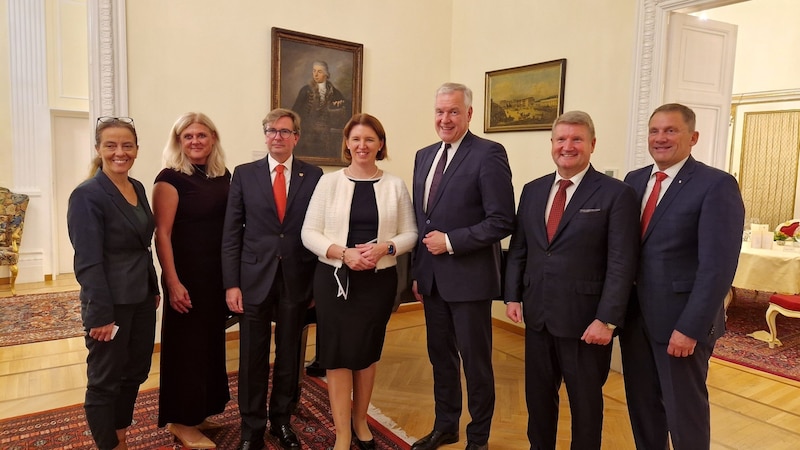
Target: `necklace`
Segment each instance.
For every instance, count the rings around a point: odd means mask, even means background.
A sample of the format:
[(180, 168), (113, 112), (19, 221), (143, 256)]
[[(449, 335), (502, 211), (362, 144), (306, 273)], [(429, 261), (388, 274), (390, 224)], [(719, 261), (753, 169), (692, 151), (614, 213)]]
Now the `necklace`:
[(209, 174), (204, 171), (199, 165), (192, 164), (193, 167), (198, 171), (203, 174), (206, 178), (206, 179), (210, 179), (210, 178)]
[(380, 167), (377, 167), (375, 172), (370, 176), (365, 178), (359, 178), (354, 176), (350, 167), (349, 167), (345, 170), (350, 173), (346, 174), (351, 178), (358, 180), (368, 180), (373, 179), (377, 176), (380, 171)]

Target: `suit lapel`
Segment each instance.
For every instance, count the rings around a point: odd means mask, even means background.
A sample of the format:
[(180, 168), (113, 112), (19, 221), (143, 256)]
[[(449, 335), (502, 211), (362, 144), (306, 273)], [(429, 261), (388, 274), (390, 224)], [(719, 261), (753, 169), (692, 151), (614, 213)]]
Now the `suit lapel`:
[[(109, 197), (112, 202), (125, 219), (128, 224), (136, 233), (140, 241), (145, 248), (150, 248), (150, 241), (146, 236), (139, 232), (141, 229), (137, 224), (138, 220), (134, 211), (134, 207), (127, 201), (119, 190), (101, 169), (96, 176), (101, 186)], [(148, 215), (150, 215), (149, 208), (142, 198), (144, 194), (138, 190), (136, 184), (131, 181), (137, 196), (137, 202), (142, 205)], [(148, 234), (146, 229), (145, 234)]]
[(565, 209), (564, 213), (557, 229), (553, 237), (553, 243), (557, 240), (562, 231), (599, 187), (598, 181), (600, 175), (590, 166), (577, 188)]
[[(473, 138), (474, 137), (468, 130), (451, 161), (449, 162), (443, 175), (437, 191), (436, 196), (432, 201), (431, 206), (427, 212), (428, 216), (435, 208), (439, 201), (439, 200), (446, 191), (446, 187), (453, 175), (461, 164), (467, 157), (472, 148)], [(429, 173), (433, 160), (432, 158), (431, 164), (427, 165), (429, 169), (426, 173)]]
[[(291, 206), (294, 198), (296, 198), (297, 194), (301, 189), (305, 178), (305, 164), (296, 158), (293, 160), (289, 190), (287, 196), (287, 212)], [(274, 202), (274, 196), (273, 198), (273, 204)]]
[(672, 203), (691, 179), (697, 165), (696, 161), (693, 157), (689, 156), (689, 158), (671, 183), (656, 207), (651, 218), (647, 229), (643, 237), (643, 240), (647, 238), (663, 216)]
[(426, 189), (426, 181), (432, 167), (433, 161), (438, 150), (441, 145), (441, 141), (439, 144), (435, 144), (423, 150), (420, 157), (419, 171), (414, 182), (414, 205), (422, 205), (419, 209), (420, 211), (424, 211), (424, 201)]
[(542, 182), (533, 185), (531, 196), (533, 199), (531, 210), (533, 218), (532, 226), (534, 238), (542, 248), (546, 248), (550, 245), (547, 240), (546, 219), (546, 209), (550, 191), (555, 181), (555, 172), (550, 175), (546, 176)]

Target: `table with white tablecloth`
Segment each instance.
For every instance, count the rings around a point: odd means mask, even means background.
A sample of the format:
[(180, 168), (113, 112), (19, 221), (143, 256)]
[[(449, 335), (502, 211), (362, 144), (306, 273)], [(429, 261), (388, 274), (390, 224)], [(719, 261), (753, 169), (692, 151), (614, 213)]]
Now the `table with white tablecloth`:
[(800, 247), (780, 246), (773, 242), (772, 249), (755, 249), (751, 247), (749, 242), (743, 242), (736, 273), (732, 285), (736, 288), (747, 289), (765, 292), (773, 292), (789, 294), (800, 294)]

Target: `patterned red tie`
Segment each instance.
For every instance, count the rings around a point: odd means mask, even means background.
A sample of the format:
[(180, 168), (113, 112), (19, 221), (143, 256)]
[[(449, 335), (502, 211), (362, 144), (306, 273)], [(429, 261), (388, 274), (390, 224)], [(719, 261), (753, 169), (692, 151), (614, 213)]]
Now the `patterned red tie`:
[(660, 193), (662, 181), (667, 178), (667, 174), (663, 172), (659, 171), (655, 173), (656, 179), (654, 186), (643, 211), (641, 219), (641, 235), (644, 236), (657, 204)]
[(285, 215), (287, 199), (286, 187), (286, 183), (284, 174), (285, 166), (281, 165), (277, 165), (275, 168), (276, 174), (273, 186), (273, 190), (276, 206), (278, 217), (281, 223), (283, 222)]
[(566, 189), (573, 184), (570, 180), (561, 179), (563, 180), (559, 180), (559, 188), (555, 195), (547, 221), (547, 232), (548, 242), (551, 242), (554, 235), (557, 229), (564, 212), (566, 201)]

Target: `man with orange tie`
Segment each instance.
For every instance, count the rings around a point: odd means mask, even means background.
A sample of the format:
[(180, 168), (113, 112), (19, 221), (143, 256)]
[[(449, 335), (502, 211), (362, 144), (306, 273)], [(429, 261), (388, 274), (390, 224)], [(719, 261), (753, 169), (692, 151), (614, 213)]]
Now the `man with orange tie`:
[(684, 105), (673, 103), (659, 106), (649, 119), (648, 147), (655, 164), (630, 172), (624, 180), (635, 189), (641, 208), (641, 254), (636, 284), (632, 294), (625, 326), (620, 336), (627, 402), (637, 449), (668, 450), (670, 436), (674, 450), (708, 449), (710, 445), (710, 412), (706, 382), (709, 360), (716, 341), (724, 332), (724, 299), (731, 286), (738, 261), (744, 217), (744, 208), (737, 182), (731, 175), (697, 161), (690, 154), (698, 139), (695, 113)]
[(595, 170), (589, 163), (596, 144), (594, 125), (590, 116), (583, 111), (570, 111), (557, 118), (553, 125), (551, 154), (558, 170), (525, 185), (520, 199), (515, 230), (508, 251), (505, 285), (506, 315), (514, 322), (525, 321), (525, 378), (528, 415), (528, 436), (532, 449), (555, 449), (559, 414), (559, 388), (562, 382), (566, 383), (572, 418), (572, 449), (600, 449), (604, 408), (602, 389), (609, 372), (612, 350), (611, 342), (616, 326), (623, 326), (626, 308), (637, 265), (639, 236), (638, 207), (633, 190), (623, 183)]
[(317, 257), (302, 245), (300, 234), (308, 203), (322, 173), (321, 169), (293, 157), (293, 151), (300, 138), (300, 119), (296, 112), (286, 109), (275, 109), (267, 114), (262, 123), (269, 154), (262, 159), (236, 167), (231, 182), (222, 239), (223, 279), (228, 307), (232, 312), (241, 314), (240, 327), (239, 406), (242, 420), (240, 450), (263, 450), (267, 421), (267, 400), (271, 330), (271, 323), (275, 321), (276, 351), (272, 393), (269, 404), (270, 434), (276, 437), (284, 449), (300, 448), (300, 443), (289, 422), (299, 396), (298, 379), (300, 375), (299, 346), (305, 315), (312, 298), (312, 282)]

